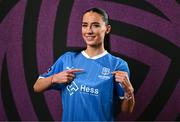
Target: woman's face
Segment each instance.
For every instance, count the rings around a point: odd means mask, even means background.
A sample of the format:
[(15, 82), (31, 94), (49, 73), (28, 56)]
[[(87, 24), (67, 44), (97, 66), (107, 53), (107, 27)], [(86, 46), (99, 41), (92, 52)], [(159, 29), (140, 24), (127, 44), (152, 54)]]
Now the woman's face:
[(105, 34), (109, 32), (110, 30), (110, 25), (106, 25), (106, 24), (103, 20), (102, 16), (99, 14), (95, 12), (88, 12), (84, 14), (82, 21), (82, 36), (85, 41), (87, 45), (87, 46), (91, 46), (96, 47), (101, 46), (104, 42), (104, 38)]

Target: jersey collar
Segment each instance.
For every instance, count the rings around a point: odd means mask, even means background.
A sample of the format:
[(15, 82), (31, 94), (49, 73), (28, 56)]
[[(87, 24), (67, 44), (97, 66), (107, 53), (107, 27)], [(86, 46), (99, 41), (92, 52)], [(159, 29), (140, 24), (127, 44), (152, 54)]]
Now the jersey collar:
[(106, 55), (107, 53), (108, 55), (108, 53), (106, 50), (102, 53), (96, 56), (91, 57), (85, 53), (84, 49), (82, 52), (81, 50), (82, 55), (89, 59), (97, 59), (102, 57)]

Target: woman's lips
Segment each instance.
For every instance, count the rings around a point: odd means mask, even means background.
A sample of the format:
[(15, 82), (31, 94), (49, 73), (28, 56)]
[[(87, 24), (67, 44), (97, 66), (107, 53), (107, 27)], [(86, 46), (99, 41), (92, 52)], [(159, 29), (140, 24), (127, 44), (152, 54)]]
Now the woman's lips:
[(86, 36), (87, 40), (93, 40), (95, 37), (96, 36)]

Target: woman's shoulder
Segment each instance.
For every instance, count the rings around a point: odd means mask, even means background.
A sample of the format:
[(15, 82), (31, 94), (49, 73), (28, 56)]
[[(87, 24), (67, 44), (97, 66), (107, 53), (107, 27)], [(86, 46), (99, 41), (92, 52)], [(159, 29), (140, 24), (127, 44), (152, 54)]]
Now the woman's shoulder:
[(124, 59), (118, 56), (114, 55), (110, 53), (109, 52), (109, 56), (111, 59), (113, 61), (121, 63), (127, 63)]
[(71, 56), (76, 54), (76, 52), (74, 51), (68, 51), (63, 54), (65, 56)]
[(117, 70), (125, 71), (128, 72), (129, 75), (129, 73), (128, 62), (122, 58), (118, 56), (110, 54), (111, 56), (110, 55), (111, 59), (112, 63), (113, 63)]

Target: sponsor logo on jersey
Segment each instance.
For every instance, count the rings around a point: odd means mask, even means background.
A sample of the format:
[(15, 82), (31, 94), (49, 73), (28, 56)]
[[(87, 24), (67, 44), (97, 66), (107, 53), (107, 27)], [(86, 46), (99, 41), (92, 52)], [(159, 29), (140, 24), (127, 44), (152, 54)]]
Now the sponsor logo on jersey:
[(69, 92), (70, 96), (74, 94), (75, 92), (79, 91), (79, 92), (91, 95), (98, 96), (99, 92), (99, 89), (87, 86), (88, 85), (80, 85), (80, 87), (78, 87), (78, 86), (73, 80), (72, 83), (66, 87)]
[(78, 87), (74, 81), (71, 83), (71, 84), (66, 87), (69, 92), (70, 95), (73, 95), (74, 93), (74, 92), (78, 91), (79, 88)]
[(90, 94), (91, 95), (98, 95), (99, 91), (99, 90), (92, 87), (87, 86), (85, 85), (81, 85), (80, 90), (81, 92)]
[(103, 67), (101, 73), (101, 75), (98, 75), (98, 78), (105, 80), (106, 80), (110, 79), (110, 75), (109, 77), (110, 73), (110, 69), (105, 67)]

